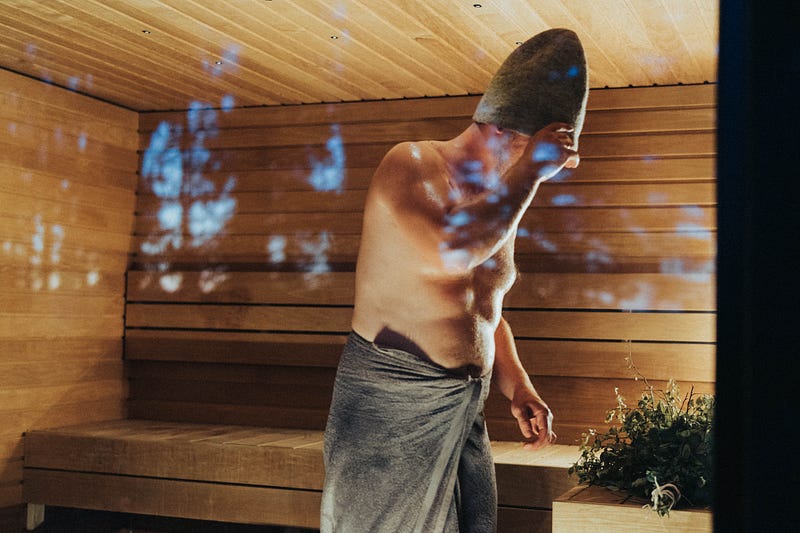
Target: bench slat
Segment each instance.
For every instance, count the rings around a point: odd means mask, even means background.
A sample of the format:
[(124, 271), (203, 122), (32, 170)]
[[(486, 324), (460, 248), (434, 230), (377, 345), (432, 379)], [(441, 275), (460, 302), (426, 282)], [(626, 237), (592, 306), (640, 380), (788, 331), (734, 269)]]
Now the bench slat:
[[(677, 185), (685, 185), (691, 182), (713, 180), (715, 175), (715, 158), (711, 156), (690, 156), (686, 157), (670, 157), (584, 160), (577, 169), (569, 170), (569, 177), (544, 183), (538, 195), (546, 195), (547, 188), (558, 187), (562, 184), (572, 186), (585, 183), (608, 187), (608, 182), (614, 182), (615, 187), (621, 183), (638, 184), (658, 190), (658, 184), (653, 182), (673, 182)], [(324, 197), (335, 206), (348, 201), (346, 192), (340, 196), (325, 192), (318, 192), (309, 181), (310, 173), (309, 169), (253, 169), (237, 171), (235, 192), (262, 194), (269, 192), (274, 194), (297, 193), (314, 197)], [(373, 167), (350, 167), (345, 170), (344, 191), (363, 191), (368, 187), (374, 171)], [(139, 212), (145, 213), (156, 198), (145, 180), (139, 180), (139, 201), (137, 205)], [(230, 177), (230, 172), (209, 172), (204, 173), (204, 178), (215, 184), (215, 190), (221, 190)], [(241, 200), (245, 207), (258, 205), (247, 200)], [(49, 188), (43, 187), (41, 193), (46, 194)], [(57, 189), (57, 181), (49, 190)]]
[(319, 528), (320, 491), (303, 491), (259, 486), (235, 485), (162, 479), (28, 469), (25, 476), (24, 499), (29, 502), (68, 507), (172, 517), (254, 524), (264, 524), (311, 528)]
[[(715, 107), (708, 105), (686, 109), (655, 109), (587, 111), (586, 128), (582, 132), (583, 137), (598, 133), (638, 133), (708, 129), (715, 121)], [(471, 123), (468, 116), (442, 117), (432, 121), (428, 116), (416, 120), (405, 116), (405, 120), (353, 123), (344, 122), (340, 124), (339, 133), (345, 142), (351, 144), (378, 142), (400, 142), (411, 139), (428, 138), (453, 138)], [(324, 145), (332, 135), (331, 125), (325, 124), (299, 125), (268, 126), (260, 125), (222, 129), (219, 135), (206, 139), (206, 148), (213, 149), (279, 146), (305, 146)], [(149, 143), (152, 131), (141, 131), (140, 136), (140, 145), (145, 146)], [(183, 139), (182, 149), (190, 148), (191, 139)]]
[[(679, 205), (671, 204), (668, 197), (661, 198), (658, 191), (642, 191), (639, 198), (606, 198), (611, 203), (623, 203), (622, 208), (618, 205), (605, 206), (599, 200), (582, 191), (580, 186), (574, 186), (559, 195), (536, 198), (533, 207), (523, 215), (520, 226), (531, 232), (600, 232), (621, 231), (638, 232), (670, 231), (681, 228), (681, 224), (688, 224), (699, 229), (716, 230), (716, 209), (708, 206), (699, 207), (698, 204), (709, 204), (714, 191), (706, 195), (694, 195), (696, 199), (686, 206), (692, 206), (692, 210), (686, 210)], [(362, 227), (363, 215), (360, 211), (332, 213), (279, 212), (239, 213), (226, 224), (225, 235), (260, 235), (266, 232), (277, 234), (293, 233), (302, 235), (324, 232), (336, 234), (359, 234)], [(135, 226), (135, 235), (149, 235), (154, 237), (171, 232), (164, 229), (157, 211), (137, 216)], [(189, 228), (185, 226), (182, 239), (186, 242), (192, 242), (192, 237)], [(691, 194), (691, 189), (683, 194)]]
[[(714, 342), (716, 316), (712, 313), (634, 313), (595, 311), (588, 312), (570, 311), (533, 311), (511, 310), (503, 313), (517, 336), (543, 338), (570, 338), (649, 341)], [(335, 333), (346, 334), (351, 328), (352, 308), (335, 308), (247, 306), (204, 305), (128, 304), (127, 309), (127, 326), (135, 328), (155, 327), (161, 329), (182, 328), (206, 330), (282, 331)]]
[[(624, 359), (630, 355), (642, 374), (649, 377), (669, 376), (681, 381), (714, 382), (714, 364), (716, 347), (712, 344), (663, 343), (580, 340), (541, 340), (517, 339), (517, 348), (524, 365), (534, 376), (547, 375), (581, 377), (632, 378)], [(308, 342), (299, 338), (297, 344), (288, 339), (284, 342), (272, 342), (280, 335), (252, 333), (129, 330), (126, 348), (128, 360), (149, 361), (289, 366), (336, 368), (346, 336), (312, 336)]]
[[(269, 486), (321, 491), (323, 479), (322, 457), (320, 453), (285, 445), (289, 439), (303, 438), (307, 441), (321, 441), (322, 433), (318, 431), (260, 428), (228, 426), (226, 443), (221, 443), (219, 439), (190, 441), (199, 429), (208, 432), (208, 425), (162, 422), (150, 422), (146, 425), (121, 425), (113, 431), (94, 432), (89, 428), (61, 433), (57, 430), (31, 432), (26, 441), (26, 468), (66, 470), (111, 474)], [(242, 432), (252, 433), (249, 437), (242, 437)]]
[[(25, 461), (26, 501), (42, 504), (158, 515), (251, 523), (279, 524), (303, 527), (318, 527), (319, 500), (324, 476), (322, 457), (322, 432), (263, 427), (223, 426), (130, 419), (31, 432), (28, 436)], [(567, 469), (579, 456), (575, 446), (556, 445), (537, 451), (524, 450), (518, 442), (492, 441), (492, 452), (496, 466), (500, 505), (548, 511), (554, 499), (576, 484), (567, 476)]]
[(203, 423), (268, 425), (282, 427), (323, 429), (327, 420), (328, 409), (314, 409), (297, 407), (258, 405), (219, 404), (183, 401), (163, 401), (139, 399), (133, 398), (128, 402), (129, 416), (137, 418), (149, 418), (159, 420), (177, 420), (195, 423)]
[[(713, 274), (684, 276), (670, 273), (541, 273), (522, 273), (504, 300), (505, 308), (622, 309), (713, 311), (716, 307)], [(234, 303), (338, 305), (351, 305), (354, 298), (355, 272), (330, 272), (309, 276), (291, 272), (221, 272), (212, 289), (202, 282), (210, 277), (208, 273), (187, 271), (171, 272), (181, 277), (181, 285), (173, 292), (165, 291), (159, 284), (159, 274), (132, 270), (128, 275), (128, 302)]]
[[(633, 260), (648, 260), (658, 269), (660, 265), (682, 259), (703, 259), (713, 261), (716, 250), (716, 231), (699, 230), (692, 232), (644, 232), (550, 233), (543, 235), (533, 234), (516, 240), (516, 257), (522, 271), (527, 270), (521, 267), (532, 259), (544, 260), (576, 255), (586, 272), (596, 271), (599, 267), (611, 267)], [(201, 269), (214, 264), (254, 264), (259, 270), (271, 267), (267, 245), (274, 236), (285, 239), (285, 257), (280, 263), (326, 266), (342, 263), (350, 270), (355, 263), (360, 239), (359, 235), (349, 234), (321, 233), (308, 236), (268, 232), (260, 235), (223, 235), (213, 242), (213, 250), (209, 251), (209, 247), (194, 248), (187, 246), (177, 250), (168, 250), (156, 256), (140, 252), (142, 244), (155, 238), (146, 236), (134, 236), (132, 246), (136, 269), (156, 268), (165, 262), (179, 265), (190, 264)], [(326, 261), (309, 252), (309, 245), (318, 246), (323, 240), (327, 243)], [(307, 274), (308, 280), (313, 280), (314, 274)]]
[(352, 308), (324, 308), (289, 306), (272, 307), (268, 306), (252, 306), (140, 304), (132, 303), (127, 306), (126, 324), (130, 327), (154, 327), (162, 329), (177, 328), (239, 330), (248, 330), (343, 333), (350, 331)]
[(126, 359), (133, 360), (180, 361), (217, 363), (246, 364), (336, 367), (346, 338), (346, 334), (334, 335), (312, 335), (211, 331), (130, 330), (126, 331)]

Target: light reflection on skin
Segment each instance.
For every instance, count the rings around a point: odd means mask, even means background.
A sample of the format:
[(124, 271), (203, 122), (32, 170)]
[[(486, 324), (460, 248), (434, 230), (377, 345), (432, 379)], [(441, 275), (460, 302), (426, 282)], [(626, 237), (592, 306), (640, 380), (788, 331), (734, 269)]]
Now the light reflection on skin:
[[(452, 186), (448, 188), (447, 197), (439, 197), (436, 203), (443, 206), (449, 204), (453, 207), (446, 210), (443, 221), (443, 233), (445, 238), (439, 244), (439, 255), (443, 266), (448, 270), (460, 270), (474, 261), (473, 252), (464, 247), (466, 243), (473, 242), (476, 232), (486, 234), (496, 234), (498, 239), (503, 239), (505, 232), (509, 231), (507, 223), (515, 214), (512, 206), (507, 203), (509, 192), (508, 186), (502, 181), (501, 172), (506, 172), (515, 154), (519, 153), (519, 143), (527, 137), (521, 134), (514, 136), (505, 134), (486, 138), (485, 153), (473, 159), (460, 160), (451, 171)], [(483, 211), (485, 205), (500, 204), (494, 215), (495, 219), (485, 227), (477, 228), (482, 218), (479, 214)], [(482, 157), (489, 157), (492, 162), (489, 169), (485, 168)], [(412, 145), (412, 157), (419, 153), (417, 145)], [(432, 186), (425, 190), (430, 195), (437, 197)], [(473, 203), (477, 199), (481, 200)]]
[(483, 263), (479, 266), (488, 270), (492, 270), (496, 268), (497, 266), (497, 262), (494, 258), (489, 258)]

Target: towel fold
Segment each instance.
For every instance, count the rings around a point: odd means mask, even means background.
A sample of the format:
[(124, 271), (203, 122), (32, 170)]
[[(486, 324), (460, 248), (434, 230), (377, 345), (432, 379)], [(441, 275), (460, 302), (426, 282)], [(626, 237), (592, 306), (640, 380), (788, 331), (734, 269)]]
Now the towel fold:
[(453, 532), (488, 533), (496, 530), (496, 488), (493, 463), (482, 411), (489, 390), (490, 372), (478, 378), (450, 371), (426, 358), (397, 349), (382, 348), (352, 332), (348, 338), (339, 364), (325, 436), (324, 454), (326, 473), (321, 512), (321, 533), (412, 532), (428, 533)]

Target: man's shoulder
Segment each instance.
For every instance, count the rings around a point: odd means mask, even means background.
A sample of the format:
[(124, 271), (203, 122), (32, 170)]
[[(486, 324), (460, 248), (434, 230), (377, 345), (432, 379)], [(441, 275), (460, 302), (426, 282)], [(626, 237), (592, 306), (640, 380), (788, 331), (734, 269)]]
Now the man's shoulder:
[(414, 142), (403, 142), (394, 146), (388, 151), (373, 177), (371, 187), (376, 196), (403, 205), (422, 205), (433, 196), (446, 196), (448, 184), (444, 170), (445, 166), (441, 154), (430, 141)]
[(433, 168), (441, 168), (442, 158), (439, 152), (430, 141), (410, 141), (399, 143), (393, 146), (386, 154), (381, 164), (382, 170), (393, 172), (402, 172), (410, 177), (428, 174)]

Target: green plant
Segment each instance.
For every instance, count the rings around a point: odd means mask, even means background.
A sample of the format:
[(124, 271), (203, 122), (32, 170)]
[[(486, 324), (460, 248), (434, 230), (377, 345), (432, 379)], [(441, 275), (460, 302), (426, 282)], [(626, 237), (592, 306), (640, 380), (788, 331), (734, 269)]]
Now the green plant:
[(694, 395), (694, 388), (682, 399), (677, 382), (670, 380), (665, 390), (655, 390), (628, 359), (629, 365), (644, 382), (645, 388), (636, 407), (629, 407), (616, 388), (617, 406), (607, 412), (606, 422), (611, 425), (605, 434), (590, 429), (584, 436), (579, 459), (569, 470), (570, 474), (576, 474), (580, 482), (608, 487), (650, 500), (649, 506), (660, 515), (666, 515), (680, 501), (690, 506), (709, 506), (712, 498), (712, 425), (715, 399), (710, 394)]

